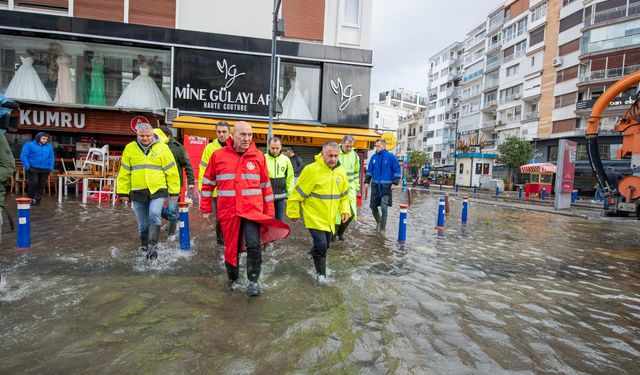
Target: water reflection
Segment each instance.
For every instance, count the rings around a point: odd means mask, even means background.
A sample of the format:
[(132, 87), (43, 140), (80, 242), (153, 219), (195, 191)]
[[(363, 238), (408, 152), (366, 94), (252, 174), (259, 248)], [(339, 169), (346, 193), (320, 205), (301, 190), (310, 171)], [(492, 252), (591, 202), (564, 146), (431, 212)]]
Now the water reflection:
[[(136, 252), (135, 223), (130, 209), (86, 206), (69, 201), (57, 209), (51, 201), (33, 211), (33, 250), (20, 253), (5, 245), (0, 253), (2, 276), (0, 283), (0, 373), (212, 373), (246, 374), (263, 373), (488, 373), (495, 372), (548, 373), (635, 373), (640, 356), (639, 229), (637, 224), (587, 220), (471, 203), (466, 227), (460, 223), (461, 200), (453, 197), (444, 233), (435, 232), (437, 196), (416, 194), (409, 212), (406, 244), (396, 244), (398, 210), (394, 206), (385, 237), (374, 234), (374, 224), (366, 209), (350, 228), (347, 241), (331, 245), (328, 264), (331, 283), (320, 286), (312, 279), (312, 265), (304, 255), (312, 245), (307, 231), (297, 223), (291, 236), (265, 255), (262, 298), (246, 299), (242, 287), (228, 288), (220, 247), (212, 243), (212, 232), (194, 215), (191, 224), (193, 251), (181, 253), (177, 243), (164, 243), (157, 261), (148, 262)], [(15, 243), (15, 234), (5, 233), (9, 244)]]

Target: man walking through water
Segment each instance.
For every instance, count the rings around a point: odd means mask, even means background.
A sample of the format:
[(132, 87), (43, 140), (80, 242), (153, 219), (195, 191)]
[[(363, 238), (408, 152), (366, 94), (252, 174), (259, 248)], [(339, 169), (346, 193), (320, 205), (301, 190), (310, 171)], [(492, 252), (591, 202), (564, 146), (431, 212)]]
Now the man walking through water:
[(126, 146), (122, 154), (121, 165), (117, 177), (117, 194), (125, 202), (131, 200), (138, 226), (138, 234), (141, 244), (140, 250), (146, 253), (147, 259), (157, 259), (157, 245), (161, 223), (161, 212), (166, 198), (177, 199), (180, 193), (180, 181), (178, 175), (178, 170), (172, 153), (168, 146), (155, 134), (151, 125), (147, 123), (138, 123), (136, 127), (137, 139)]
[(296, 185), (287, 202), (287, 216), (295, 221), (299, 218), (301, 209), (305, 225), (313, 238), (313, 248), (311, 252), (316, 272), (316, 277), (319, 283), (326, 283), (326, 261), (327, 251), (331, 241), (332, 235), (335, 231), (335, 223), (336, 217), (340, 217), (341, 222), (345, 223), (349, 218), (350, 214), (349, 199), (349, 183), (344, 169), (339, 166), (339, 145), (333, 141), (329, 141), (323, 146), (321, 154), (316, 155), (314, 163), (310, 164), (304, 168)]
[(282, 146), (281, 141), (278, 137), (273, 137), (269, 142), (269, 151), (265, 156), (267, 164), (274, 197), (275, 215), (276, 219), (283, 221), (284, 219), (286, 204), (286, 199), (290, 194), (294, 184), (294, 172), (292, 164), (289, 158), (281, 153)]
[(392, 205), (392, 185), (398, 186), (401, 178), (401, 171), (399, 163), (395, 156), (386, 150), (386, 141), (383, 139), (377, 139), (375, 143), (375, 152), (372, 156), (369, 162), (365, 177), (365, 197), (367, 194), (368, 186), (371, 182), (372, 193), (370, 199), (370, 207), (377, 224), (376, 231), (384, 234), (386, 226), (388, 211), (388, 207)]
[[(198, 176), (198, 185), (200, 192), (202, 189), (202, 182), (204, 174), (212, 155), (226, 145), (231, 133), (230, 132), (230, 124), (225, 121), (221, 121), (216, 124), (216, 134), (217, 138), (208, 144), (205, 148), (202, 155), (199, 167)], [(217, 245), (224, 245), (222, 231), (219, 222), (216, 220), (215, 227), (216, 229)], [(217, 194), (215, 188), (212, 197), (213, 216), (215, 219), (217, 210)]]
[(261, 246), (270, 242), (287, 237), (289, 233), (289, 227), (284, 223), (274, 218), (274, 199), (264, 154), (260, 152), (252, 141), (252, 128), (248, 123), (240, 121), (234, 127), (234, 138), (227, 140), (227, 145), (212, 155), (202, 179), (202, 185), (200, 209), (205, 220), (210, 220), (212, 209), (212, 197), (214, 189), (218, 189), (218, 218), (224, 238), (224, 253), (226, 272), (233, 286), (239, 278), (239, 252), (246, 250), (247, 254), (246, 265), (248, 283), (246, 287), (246, 294), (251, 297), (256, 297), (262, 294), (258, 283), (261, 270), (262, 258)]
[(345, 135), (340, 146), (340, 151), (339, 160), (340, 164), (345, 170), (349, 182), (350, 214), (348, 221), (344, 222), (339, 222), (336, 228), (336, 232), (332, 240), (337, 240), (344, 241), (344, 234), (351, 221), (355, 221), (357, 218), (357, 195), (360, 188), (360, 160), (354, 149), (355, 139), (350, 135)]

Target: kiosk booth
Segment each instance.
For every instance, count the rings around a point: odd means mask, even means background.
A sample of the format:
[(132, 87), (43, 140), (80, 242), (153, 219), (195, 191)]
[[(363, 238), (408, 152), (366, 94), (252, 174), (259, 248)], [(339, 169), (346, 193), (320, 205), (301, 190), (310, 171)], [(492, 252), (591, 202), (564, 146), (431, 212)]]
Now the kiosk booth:
[(533, 163), (520, 166), (520, 172), (530, 174), (530, 180), (525, 186), (525, 197), (529, 197), (531, 194), (540, 195), (544, 187), (549, 195), (552, 193), (553, 185), (553, 175), (556, 173), (557, 169), (556, 165), (551, 163)]

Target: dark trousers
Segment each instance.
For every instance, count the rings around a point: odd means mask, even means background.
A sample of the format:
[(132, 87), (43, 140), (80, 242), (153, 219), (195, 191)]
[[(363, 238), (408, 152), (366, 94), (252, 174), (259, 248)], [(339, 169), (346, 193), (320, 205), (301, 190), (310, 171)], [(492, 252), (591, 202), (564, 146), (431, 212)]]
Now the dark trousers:
[(329, 248), (331, 241), (332, 234), (328, 231), (323, 231), (309, 228), (309, 231), (312, 237), (313, 241), (313, 246), (312, 253), (314, 257), (326, 258), (328, 248)]
[(351, 215), (347, 221), (343, 223), (336, 225), (336, 235), (338, 235), (341, 239), (344, 234), (347, 228), (353, 219), (354, 215), (355, 214), (352, 206), (350, 204), (351, 211)]
[[(262, 259), (262, 254), (260, 244), (260, 224), (246, 219), (242, 218), (238, 238), (238, 250), (243, 242), (243, 239), (247, 250), (247, 278), (253, 282), (257, 282), (260, 274)], [(226, 267), (229, 279), (237, 281), (239, 272), (238, 267), (225, 262)]]
[(46, 169), (42, 169), (34, 167), (32, 167), (27, 171), (28, 189), (28, 196), (32, 199), (34, 199), (39, 202), (44, 194), (44, 190), (47, 183), (50, 171)]
[(274, 202), (275, 214), (275, 218), (280, 221), (284, 221), (284, 217), (286, 208), (286, 199), (282, 199), (278, 200), (275, 200)]

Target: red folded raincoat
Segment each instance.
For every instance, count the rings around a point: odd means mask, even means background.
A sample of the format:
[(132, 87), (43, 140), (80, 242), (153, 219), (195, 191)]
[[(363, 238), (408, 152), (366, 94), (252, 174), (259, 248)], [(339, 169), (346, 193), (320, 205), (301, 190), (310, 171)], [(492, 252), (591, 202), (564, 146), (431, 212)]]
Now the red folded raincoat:
[(260, 223), (260, 241), (261, 245), (288, 237), (290, 230), (288, 225), (274, 218), (274, 198), (264, 154), (258, 150), (253, 142), (247, 151), (240, 155), (233, 149), (233, 140), (229, 139), (226, 146), (214, 153), (211, 157), (202, 180), (201, 200), (200, 209), (202, 213), (212, 213), (212, 196), (214, 188), (217, 188), (218, 219), (225, 239), (225, 261), (236, 267), (238, 262), (238, 251), (247, 251), (243, 241), (239, 250), (237, 238), (239, 234), (241, 218)]

